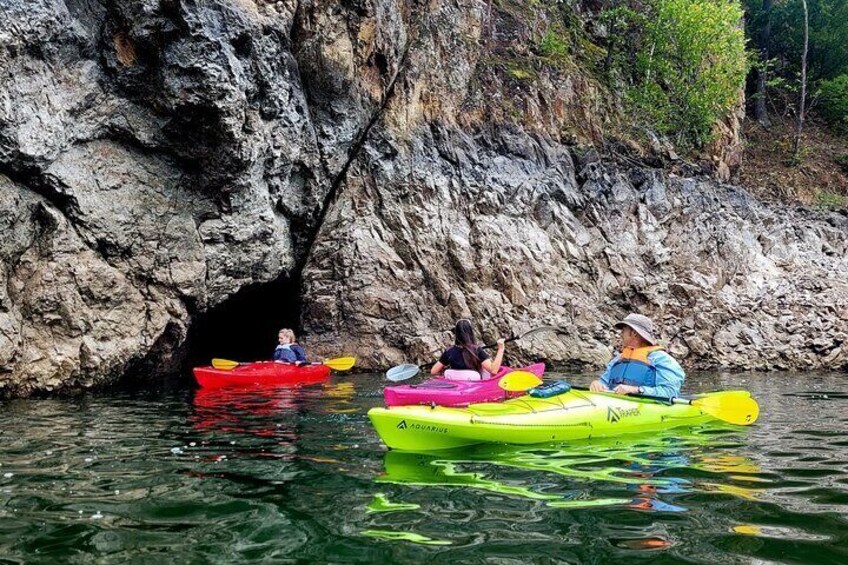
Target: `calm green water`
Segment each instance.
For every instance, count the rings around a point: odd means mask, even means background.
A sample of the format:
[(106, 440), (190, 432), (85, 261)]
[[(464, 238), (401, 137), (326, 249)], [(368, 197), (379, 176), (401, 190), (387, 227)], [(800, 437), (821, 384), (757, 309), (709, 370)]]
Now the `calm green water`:
[(114, 392), (69, 399), (0, 402), (0, 563), (78, 562), (137, 563), (282, 561), (341, 562), (608, 562), (613, 560), (714, 563), (848, 563), (848, 383), (846, 375), (691, 375), (689, 390), (745, 387), (761, 401), (762, 419), (751, 429), (714, 428), (555, 446), (527, 448), (481, 447), (450, 455), (426, 456), (386, 452), (368, 423), (365, 410), (381, 403), (379, 375), (335, 377), (327, 383), (260, 396), (250, 392), (205, 394), (182, 389), (147, 393)]

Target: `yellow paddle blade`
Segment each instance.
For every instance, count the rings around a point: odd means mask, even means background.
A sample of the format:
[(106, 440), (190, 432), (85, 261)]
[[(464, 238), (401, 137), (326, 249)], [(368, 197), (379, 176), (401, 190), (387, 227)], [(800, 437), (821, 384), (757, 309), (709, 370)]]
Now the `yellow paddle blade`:
[(759, 407), (757, 403), (749, 394), (738, 391), (729, 391), (725, 393), (715, 393), (703, 398), (695, 399), (690, 403), (716, 418), (735, 425), (751, 425), (757, 420), (759, 413)]
[(240, 366), (238, 362), (225, 359), (213, 358), (212, 361), (212, 366), (217, 369), (222, 370), (229, 370), (233, 369), (238, 366)]
[(354, 365), (356, 361), (355, 357), (343, 357), (339, 358), (336, 358), (323, 361), (323, 364), (329, 367), (334, 370), (341, 371), (345, 371), (351, 369)]
[(539, 377), (532, 373), (525, 371), (512, 371), (499, 380), (498, 385), (501, 389), (512, 392), (526, 391), (543, 383)]

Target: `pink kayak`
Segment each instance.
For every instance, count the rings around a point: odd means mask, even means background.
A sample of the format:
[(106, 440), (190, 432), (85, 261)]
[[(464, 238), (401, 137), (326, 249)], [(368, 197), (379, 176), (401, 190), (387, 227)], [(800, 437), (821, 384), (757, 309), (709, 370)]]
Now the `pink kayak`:
[(499, 379), (510, 372), (517, 370), (527, 371), (541, 377), (545, 369), (544, 363), (536, 363), (526, 367), (515, 369), (504, 367), (492, 378), (476, 381), (460, 381), (439, 377), (427, 380), (420, 384), (392, 386), (384, 388), (384, 401), (387, 406), (430, 404), (445, 406), (466, 406), (472, 403), (501, 401), (524, 393), (519, 392), (513, 393), (505, 391), (498, 386)]

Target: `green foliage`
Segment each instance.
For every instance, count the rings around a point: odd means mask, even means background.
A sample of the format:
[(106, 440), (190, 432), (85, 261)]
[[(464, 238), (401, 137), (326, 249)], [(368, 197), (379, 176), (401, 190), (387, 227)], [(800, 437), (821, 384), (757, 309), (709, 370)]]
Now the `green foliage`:
[[(767, 91), (771, 109), (791, 113), (798, 104), (801, 59), (803, 50), (804, 24), (802, 3), (798, 0), (771, 0), (769, 12), (763, 10), (764, 0), (743, 0), (746, 13), (746, 29), (753, 47), (758, 51), (764, 48), (768, 50), (767, 74), (769, 78)], [(843, 131), (847, 131), (845, 92), (848, 88), (845, 77), (848, 73), (848, 0), (810, 0), (808, 4), (809, 12), (809, 32), (808, 79), (814, 93), (817, 86), (823, 98), (817, 108), (818, 113), (830, 123)]]
[(536, 77), (535, 73), (527, 70), (515, 67), (512, 67), (508, 69), (509, 74), (514, 78), (520, 80), (530, 80)]
[(826, 191), (821, 191), (816, 193), (815, 200), (816, 206), (824, 209), (833, 210), (848, 208), (848, 198), (837, 193)]
[[(742, 17), (741, 6), (730, 0), (649, 0), (649, 14), (629, 24), (635, 28), (634, 37), (638, 38), (635, 56), (635, 68), (630, 68), (632, 80), (628, 94), (637, 116), (646, 117), (660, 133), (674, 135), (681, 146), (700, 146), (709, 141), (714, 123), (727, 115), (738, 102), (747, 68), (744, 34), (739, 24)], [(624, 10), (616, 16), (627, 15)]]
[(834, 160), (840, 166), (843, 172), (848, 176), (848, 153), (837, 156)]
[[(803, 15), (801, 2), (797, 0), (772, 0), (770, 14), (763, 13), (763, 0), (744, 0), (747, 22), (746, 29), (756, 49), (763, 48), (761, 30), (769, 23), (771, 32), (768, 41), (769, 56), (777, 61), (777, 67), (783, 76), (797, 78), (803, 47)], [(848, 72), (848, 2), (844, 0), (812, 0), (808, 3), (810, 29), (808, 62), (809, 66), (808, 72), (812, 83), (824, 79), (830, 79)]]
[(645, 14), (634, 9), (627, 5), (623, 4), (606, 10), (599, 14), (599, 24), (606, 27), (608, 35), (606, 59), (603, 70), (608, 74), (612, 71), (623, 72), (628, 75), (632, 74), (634, 69), (632, 69), (633, 57), (637, 50), (639, 41), (646, 23)]
[(540, 51), (543, 56), (553, 59), (568, 59), (569, 55), (569, 49), (567, 39), (552, 29), (544, 34), (539, 44)]
[(822, 80), (819, 86), (820, 107), (818, 111), (821, 116), (843, 133), (848, 133), (848, 74), (842, 74), (831, 80)]

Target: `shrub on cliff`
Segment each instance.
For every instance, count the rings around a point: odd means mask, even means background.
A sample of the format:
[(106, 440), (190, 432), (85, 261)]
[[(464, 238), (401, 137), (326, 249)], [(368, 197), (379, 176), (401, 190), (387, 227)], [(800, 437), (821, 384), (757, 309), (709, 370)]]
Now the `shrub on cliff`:
[(819, 114), (843, 133), (848, 133), (848, 74), (842, 74), (831, 80), (822, 80), (819, 86), (819, 97), (820, 103), (819, 110)]
[(709, 141), (714, 124), (728, 114), (739, 101), (747, 66), (744, 32), (741, 25), (742, 9), (738, 2), (731, 0), (650, 0), (628, 11), (632, 15), (628, 33), (637, 40), (628, 42), (629, 56), (618, 58), (620, 72), (629, 79), (628, 97), (638, 118), (647, 120), (660, 133), (671, 135), (684, 147), (699, 147)]

